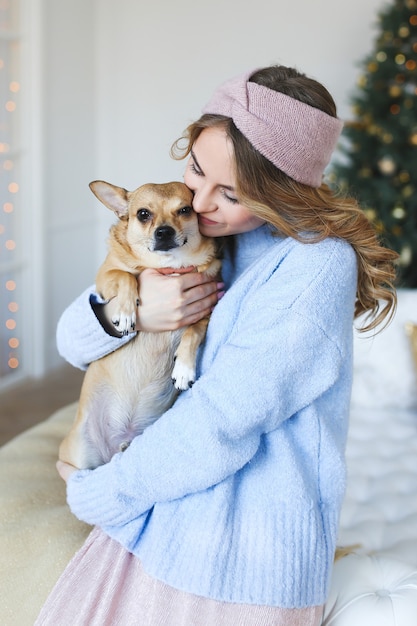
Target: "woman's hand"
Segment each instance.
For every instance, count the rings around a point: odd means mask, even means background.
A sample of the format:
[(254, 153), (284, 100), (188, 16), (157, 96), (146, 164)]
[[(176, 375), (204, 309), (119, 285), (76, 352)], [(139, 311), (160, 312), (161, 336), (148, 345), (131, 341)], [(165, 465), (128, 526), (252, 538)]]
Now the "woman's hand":
[[(152, 269), (145, 269), (138, 278), (138, 291), (140, 295), (140, 304), (137, 311), (137, 321), (135, 330), (140, 330), (150, 332), (171, 331), (194, 323), (210, 314), (213, 308), (224, 293), (224, 284), (195, 271), (192, 266), (181, 270), (182, 274), (176, 275), (168, 274)], [(117, 296), (102, 307), (102, 314), (101, 321), (108, 328), (113, 328), (111, 321), (113, 312), (118, 310)]]
[(58, 460), (56, 464), (56, 467), (59, 474), (66, 483), (73, 472), (78, 471), (77, 468), (72, 465), (69, 464), (62, 461)]
[(147, 269), (142, 272), (138, 280), (139, 284), (140, 304), (138, 308), (138, 326), (140, 330), (152, 332), (174, 330), (196, 322), (210, 314), (213, 308), (223, 294), (224, 285), (201, 273), (196, 272), (190, 267), (187, 272), (176, 275), (166, 275), (156, 270)]

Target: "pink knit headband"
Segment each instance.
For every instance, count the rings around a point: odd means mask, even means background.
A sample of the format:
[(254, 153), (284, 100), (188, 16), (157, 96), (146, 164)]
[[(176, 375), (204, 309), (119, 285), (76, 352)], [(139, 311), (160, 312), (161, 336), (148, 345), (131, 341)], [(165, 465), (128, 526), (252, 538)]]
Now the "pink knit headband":
[(321, 185), (323, 173), (330, 160), (343, 126), (342, 121), (298, 100), (276, 91), (248, 81), (254, 70), (226, 82), (216, 91), (207, 105), (203, 108), (203, 113), (216, 114), (230, 117), (236, 126), (255, 148), (278, 168), (297, 181), (315, 188)]

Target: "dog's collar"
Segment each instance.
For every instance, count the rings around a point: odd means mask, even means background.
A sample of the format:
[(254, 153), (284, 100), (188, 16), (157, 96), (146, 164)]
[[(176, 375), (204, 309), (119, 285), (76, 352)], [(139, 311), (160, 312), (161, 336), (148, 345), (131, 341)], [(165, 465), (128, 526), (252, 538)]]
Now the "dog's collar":
[(164, 268), (158, 268), (157, 271), (162, 274), (166, 275), (179, 274), (184, 274), (193, 272), (197, 271), (195, 266), (187, 266), (189, 267), (174, 268), (170, 267)]

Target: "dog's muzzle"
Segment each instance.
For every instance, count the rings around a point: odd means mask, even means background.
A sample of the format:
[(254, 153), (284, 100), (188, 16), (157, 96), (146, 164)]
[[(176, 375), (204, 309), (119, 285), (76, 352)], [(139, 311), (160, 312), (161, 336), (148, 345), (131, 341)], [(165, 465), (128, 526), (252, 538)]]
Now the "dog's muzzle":
[(179, 246), (176, 240), (176, 233), (175, 229), (168, 225), (164, 225), (157, 228), (154, 233), (154, 251), (167, 251), (171, 249)]

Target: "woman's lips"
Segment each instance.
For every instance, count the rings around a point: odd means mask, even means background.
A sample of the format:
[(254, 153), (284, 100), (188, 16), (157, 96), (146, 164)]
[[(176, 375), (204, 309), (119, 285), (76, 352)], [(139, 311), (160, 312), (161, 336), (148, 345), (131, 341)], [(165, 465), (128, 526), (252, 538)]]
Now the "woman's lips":
[(208, 225), (208, 226), (212, 225), (216, 225), (219, 223), (217, 222), (216, 222), (207, 218), (208, 217), (204, 217), (201, 215), (199, 215), (198, 219), (200, 224), (203, 225)]

